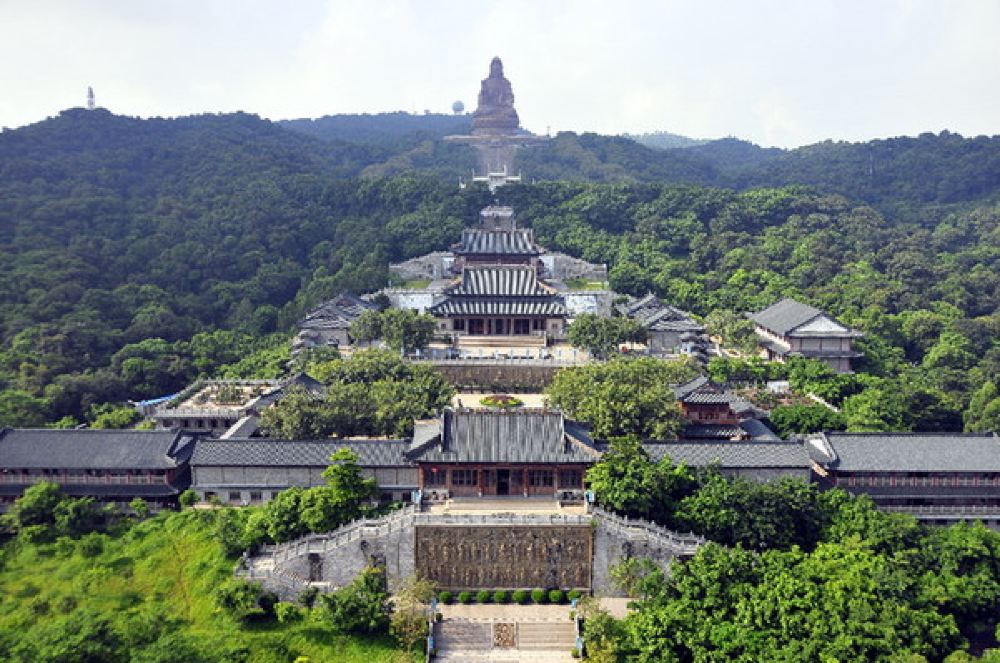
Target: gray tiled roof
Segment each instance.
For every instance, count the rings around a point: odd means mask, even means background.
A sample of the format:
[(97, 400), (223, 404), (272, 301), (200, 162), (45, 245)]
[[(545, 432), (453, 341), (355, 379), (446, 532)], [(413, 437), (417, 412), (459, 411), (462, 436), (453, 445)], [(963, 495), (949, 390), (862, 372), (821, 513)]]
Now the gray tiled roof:
[(460, 299), (448, 299), (433, 306), (429, 310), (432, 314), (445, 316), (464, 315), (482, 315), (486, 316), (495, 315), (545, 316), (555, 317), (568, 315), (564, 305), (555, 298), (547, 299), (500, 298), (480, 299), (462, 298)]
[(801, 303), (790, 298), (784, 298), (775, 304), (757, 313), (750, 315), (751, 320), (763, 327), (777, 334), (782, 335), (812, 320), (823, 313), (817, 308)]
[(853, 472), (1000, 472), (1000, 439), (995, 434), (931, 433), (826, 433), (808, 437), (822, 444), (826, 442), (826, 453), (833, 452), (832, 461), (813, 453), (814, 458), (835, 470)]
[(446, 294), (456, 296), (505, 296), (544, 297), (551, 296), (555, 291), (539, 282), (535, 268), (528, 266), (470, 266), (463, 269), (462, 278), (460, 283), (446, 290)]
[(374, 304), (348, 293), (342, 293), (336, 297), (321, 304), (307, 313), (305, 317), (300, 323), (300, 328), (307, 329), (345, 329), (349, 327), (351, 322), (365, 310), (377, 308)]
[(342, 448), (348, 448), (358, 456), (358, 464), (365, 467), (396, 466), (413, 465), (404, 455), (409, 445), (409, 440), (348, 439), (344, 440), (281, 440), (269, 438), (227, 439), (202, 438), (198, 440), (191, 461), (191, 466), (279, 466), (328, 467), (331, 454)]
[(446, 410), (444, 417), (445, 443), (429, 447), (419, 454), (418, 462), (442, 462), (449, 463), (472, 462), (525, 463), (593, 463), (597, 458), (598, 452), (575, 437), (567, 437), (561, 412), (532, 409), (524, 409), (507, 412), (491, 410)]
[(749, 436), (747, 431), (737, 424), (691, 424), (683, 426), (680, 437), (684, 439), (735, 440)]
[(806, 449), (800, 442), (794, 441), (764, 442), (760, 441), (730, 442), (706, 442), (695, 442), (648, 443), (643, 446), (650, 458), (656, 461), (667, 455), (677, 464), (683, 462), (691, 466), (701, 467), (717, 463), (721, 468), (805, 468), (809, 466), (809, 456)]
[(534, 243), (533, 235), (531, 229), (499, 230), (467, 229), (463, 231), (461, 242), (454, 247), (454, 253), (461, 255), (474, 254), (501, 255), (537, 255), (541, 252), (539, 247)]
[(678, 400), (681, 400), (688, 395), (705, 386), (710, 384), (710, 381), (708, 377), (703, 375), (699, 375), (685, 383), (678, 385), (673, 388), (675, 396)]
[(728, 394), (720, 392), (694, 392), (681, 399), (683, 403), (692, 404), (728, 404), (732, 398)]
[(640, 298), (632, 300), (616, 309), (625, 315), (634, 319), (651, 331), (700, 332), (705, 328), (692, 319), (689, 314), (675, 307), (666, 304), (656, 296), (650, 293)]
[(70, 429), (8, 429), (0, 432), (0, 468), (53, 469), (172, 469), (185, 460), (190, 452), (190, 438), (176, 431), (165, 431)]

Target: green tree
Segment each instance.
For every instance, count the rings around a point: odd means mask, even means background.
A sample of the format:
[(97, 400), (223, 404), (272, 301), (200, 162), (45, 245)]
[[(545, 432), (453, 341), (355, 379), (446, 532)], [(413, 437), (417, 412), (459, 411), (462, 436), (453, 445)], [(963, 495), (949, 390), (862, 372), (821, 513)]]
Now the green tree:
[(966, 431), (987, 431), (1000, 432), (1000, 390), (994, 382), (985, 382), (973, 395), (964, 415)]
[(122, 429), (129, 428), (143, 418), (133, 406), (119, 406), (109, 403), (91, 407), (87, 415), (91, 418), (90, 427), (97, 429)]
[(43, 425), (48, 418), (49, 405), (45, 399), (39, 398), (26, 391), (14, 389), (0, 390), (0, 427), (38, 427)]
[(369, 567), (362, 571), (350, 585), (331, 593), (319, 595), (321, 610), (328, 622), (339, 632), (357, 634), (374, 634), (384, 632), (389, 625), (390, 608), (384, 571), (377, 568)]
[(682, 421), (680, 409), (671, 386), (685, 382), (698, 373), (691, 363), (684, 361), (664, 361), (651, 358), (629, 359), (622, 358), (599, 364), (592, 364), (564, 369), (558, 372), (547, 390), (548, 400), (572, 418), (591, 424), (593, 435), (603, 439), (632, 434), (652, 439), (669, 439), (676, 436)]
[(606, 359), (617, 352), (622, 344), (632, 342), (643, 343), (647, 337), (647, 330), (638, 322), (629, 318), (600, 316), (595, 314), (585, 313), (575, 318), (568, 328), (567, 336), (571, 345), (587, 351), (593, 358)]
[(401, 351), (408, 354), (426, 348), (433, 338), (437, 323), (432, 316), (414, 311), (391, 308), (382, 312), (382, 336), (388, 346), (397, 351)]
[[(347, 508), (356, 510), (359, 506), (374, 497), (376, 493), (376, 483), (374, 479), (365, 477), (358, 463), (357, 455), (345, 448), (340, 448), (330, 456), (330, 465), (324, 470), (323, 475), (335, 499)], [(349, 514), (352, 518), (354, 513)]]
[(801, 405), (778, 406), (771, 410), (769, 420), (780, 436), (787, 437), (793, 434), (801, 434), (812, 433), (827, 430), (843, 430), (846, 426), (846, 421), (839, 413), (831, 410), (825, 406), (817, 404)]
[(368, 344), (383, 337), (383, 318), (381, 311), (373, 310), (365, 310), (356, 318), (351, 323), (349, 330), (349, 336), (354, 341)]
[(586, 472), (587, 485), (593, 490), (599, 502), (606, 507), (621, 514), (670, 522), (679, 501), (693, 489), (695, 479), (685, 465), (675, 466), (667, 456), (656, 463), (651, 462), (636, 436), (612, 438), (609, 447), (600, 460)]
[(707, 315), (705, 319), (706, 331), (711, 335), (720, 337), (725, 345), (747, 354), (755, 354), (758, 348), (758, 340), (753, 323), (745, 316), (730, 310), (716, 309)]
[(403, 647), (407, 651), (412, 651), (419, 642), (428, 635), (428, 613), (429, 605), (435, 594), (435, 587), (431, 581), (415, 576), (408, 576), (394, 595), (394, 607), (390, 619), (390, 632)]
[(828, 516), (816, 487), (797, 479), (786, 478), (776, 481), (760, 483), (739, 479), (730, 481), (716, 475), (711, 477), (695, 493), (681, 500), (676, 516), (678, 521), (694, 531), (720, 543), (762, 550), (799, 546), (808, 550), (820, 540)]

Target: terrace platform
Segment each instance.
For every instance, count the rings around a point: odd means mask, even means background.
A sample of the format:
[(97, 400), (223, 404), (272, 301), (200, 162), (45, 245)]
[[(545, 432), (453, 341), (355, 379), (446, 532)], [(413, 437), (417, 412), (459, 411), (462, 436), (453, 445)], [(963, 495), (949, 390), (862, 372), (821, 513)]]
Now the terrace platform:
[(423, 509), (426, 513), (446, 515), (514, 514), (521, 515), (584, 515), (588, 512), (585, 503), (563, 503), (552, 498), (548, 498), (513, 496), (504, 498), (491, 496), (482, 498), (468, 497), (452, 498), (442, 502), (425, 504)]

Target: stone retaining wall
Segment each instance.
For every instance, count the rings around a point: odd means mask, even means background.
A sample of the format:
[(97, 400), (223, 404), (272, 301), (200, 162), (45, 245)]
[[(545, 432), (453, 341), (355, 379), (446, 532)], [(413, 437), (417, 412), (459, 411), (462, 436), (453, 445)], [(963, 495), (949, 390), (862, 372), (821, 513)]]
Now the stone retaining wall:
[[(512, 553), (507, 560), (486, 560), (502, 548), (523, 544), (525, 560), (537, 558), (538, 571), (601, 595), (618, 595), (610, 579), (609, 568), (630, 557), (647, 557), (665, 569), (674, 561), (692, 556), (704, 540), (691, 535), (682, 535), (643, 521), (626, 520), (597, 509), (591, 514), (513, 514), (454, 515), (423, 513), (412, 506), (380, 519), (358, 521), (329, 534), (308, 536), (279, 546), (265, 546), (258, 554), (243, 560), (236, 574), (259, 582), (285, 600), (293, 600), (309, 585), (326, 591), (347, 585), (369, 564), (384, 565), (390, 589), (395, 590), (403, 579), (420, 569), (441, 569), (443, 564), (481, 559), (484, 564), (499, 562), (514, 567), (518, 554)], [(478, 578), (469, 588), (484, 587), (484, 577), (497, 578), (501, 589), (514, 589), (512, 578), (524, 577), (528, 588), (539, 584), (532, 567), (520, 574), (508, 569)], [(445, 554), (440, 545), (428, 546), (429, 541), (443, 539), (452, 527), (462, 540)], [(424, 553), (418, 545), (418, 530), (422, 531)], [(433, 554), (434, 558), (417, 559), (422, 554)], [(544, 544), (543, 550), (526, 550)], [(591, 528), (581, 539), (582, 528)], [(500, 542), (496, 531), (506, 534)]]

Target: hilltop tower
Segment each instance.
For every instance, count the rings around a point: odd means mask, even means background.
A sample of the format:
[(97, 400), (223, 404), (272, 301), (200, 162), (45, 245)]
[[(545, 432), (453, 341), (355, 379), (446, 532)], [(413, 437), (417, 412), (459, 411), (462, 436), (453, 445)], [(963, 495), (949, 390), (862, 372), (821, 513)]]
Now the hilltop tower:
[(95, 95), (92, 87), (88, 86), (87, 95), (87, 109), (91, 111), (95, 110), (96, 106)]

